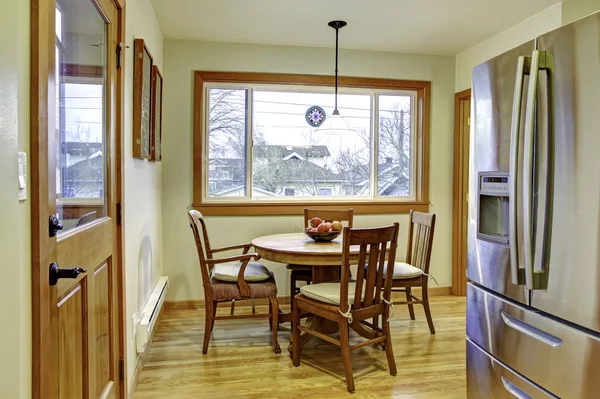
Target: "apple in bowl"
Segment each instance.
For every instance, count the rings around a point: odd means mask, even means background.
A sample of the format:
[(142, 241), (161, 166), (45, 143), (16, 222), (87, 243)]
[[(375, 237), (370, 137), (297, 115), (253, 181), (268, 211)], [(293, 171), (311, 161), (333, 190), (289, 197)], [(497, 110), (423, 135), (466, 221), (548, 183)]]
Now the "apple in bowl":
[(334, 231), (341, 231), (343, 230), (343, 226), (341, 222), (339, 221), (333, 221), (331, 224), (331, 229)]
[(317, 217), (313, 217), (309, 222), (311, 228), (312, 227), (316, 228), (323, 222), (321, 218)]
[(328, 232), (332, 229), (331, 228), (327, 223), (322, 223), (317, 227), (317, 231), (322, 233), (327, 232)]

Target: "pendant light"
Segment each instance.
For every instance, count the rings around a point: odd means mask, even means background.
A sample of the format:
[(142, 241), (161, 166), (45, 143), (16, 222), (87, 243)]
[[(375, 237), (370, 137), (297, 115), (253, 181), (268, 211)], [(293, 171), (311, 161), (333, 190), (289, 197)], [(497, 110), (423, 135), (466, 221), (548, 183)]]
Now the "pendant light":
[(326, 118), (320, 127), (315, 130), (315, 132), (331, 133), (334, 132), (348, 132), (355, 130), (351, 128), (340, 114), (337, 105), (338, 83), (338, 40), (339, 30), (348, 24), (344, 21), (330, 21), (327, 25), (336, 30), (336, 41), (335, 64), (335, 108), (332, 115)]

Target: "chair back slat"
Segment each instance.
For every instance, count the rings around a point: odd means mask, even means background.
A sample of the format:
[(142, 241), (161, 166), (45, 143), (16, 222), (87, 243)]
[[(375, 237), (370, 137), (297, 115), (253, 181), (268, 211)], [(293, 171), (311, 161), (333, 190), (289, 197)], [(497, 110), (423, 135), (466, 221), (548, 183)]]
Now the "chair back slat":
[(436, 215), (431, 213), (426, 213), (411, 211), (410, 216), (410, 222), (408, 245), (406, 256), (406, 262), (420, 269), (427, 274), (429, 273), (432, 245), (434, 235), (435, 221)]
[(343, 222), (347, 222), (346, 223), (348, 227), (353, 227), (353, 209), (351, 208), (347, 210), (330, 210), (308, 209), (304, 209), (304, 226), (309, 228), (309, 222), (313, 217), (318, 217), (327, 222), (331, 222), (335, 220)]
[[(356, 280), (356, 292), (362, 292), (364, 281), (365, 275), (364, 270), (365, 270), (367, 247), (366, 245), (361, 245), (359, 252), (358, 264)], [(355, 296), (354, 306), (359, 308), (361, 301), (361, 296)]]
[(419, 246), (419, 252), (420, 256), (417, 262), (418, 264), (417, 268), (418, 267), (422, 269), (424, 266), (424, 262), (426, 257), (427, 247), (427, 233), (429, 229), (428, 227), (421, 225), (420, 224), (421, 229), (420, 230), (420, 234), (416, 244)]
[(417, 227), (417, 232), (415, 236), (415, 240), (414, 245), (416, 249), (416, 254), (415, 259), (416, 267), (420, 267), (422, 265), (425, 247), (424, 249), (424, 236), (425, 226), (418, 224)]
[[(379, 255), (378, 265), (377, 272), (377, 277), (375, 291), (376, 293), (381, 292), (383, 287), (384, 277), (384, 270), (386, 270), (385, 266), (386, 256), (387, 243), (383, 243)], [(374, 299), (374, 303), (378, 304), (381, 300), (380, 296), (376, 295)]]
[(411, 262), (417, 263), (419, 262), (420, 254), (419, 238), (421, 229), (421, 225), (415, 225), (411, 223), (412, 224), (410, 225), (414, 227), (414, 231), (412, 235), (413, 241)]
[[(390, 278), (385, 280), (385, 287), (383, 287), (383, 297), (389, 301), (391, 292), (391, 279), (397, 244), (399, 224), (394, 222), (394, 225), (377, 228), (355, 229), (348, 227), (344, 228), (342, 274), (340, 292), (340, 309), (345, 313), (348, 309), (348, 291), (350, 256), (350, 246), (360, 246), (357, 281), (354, 294), (354, 308), (358, 309), (371, 306), (380, 303), (380, 291), (376, 290), (377, 285), (382, 286), (384, 281), (379, 281), (387, 263), (387, 271)], [(386, 251), (389, 242), (389, 254), (386, 261)], [(364, 290), (364, 301), (360, 299)], [(368, 248), (369, 254), (365, 254)]]
[[(364, 306), (371, 306), (373, 303), (373, 294), (376, 283), (377, 271), (378, 271), (379, 247), (379, 243), (374, 243), (369, 246), (369, 257), (368, 266), (373, 265), (376, 267), (367, 267), (367, 270), (365, 278), (365, 289)], [(356, 293), (360, 295), (362, 293)]]
[(200, 266), (205, 290), (210, 288), (210, 276), (211, 268), (206, 259), (212, 259), (207, 231), (203, 216), (198, 210), (189, 210), (188, 215), (190, 222), (190, 226), (193, 232), (199, 259)]

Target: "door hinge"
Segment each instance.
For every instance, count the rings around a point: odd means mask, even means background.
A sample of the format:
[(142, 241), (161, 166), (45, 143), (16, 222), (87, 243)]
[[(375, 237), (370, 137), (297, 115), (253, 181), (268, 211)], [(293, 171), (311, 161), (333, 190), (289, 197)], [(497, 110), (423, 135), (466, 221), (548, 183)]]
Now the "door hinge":
[(118, 70), (121, 66), (121, 62), (122, 44), (121, 42), (117, 44), (116, 51), (116, 66)]
[(468, 202), (469, 198), (469, 193), (467, 192), (465, 197), (465, 201)]
[(116, 221), (117, 225), (121, 225), (122, 221), (122, 206), (120, 202), (119, 201), (116, 205)]
[(118, 44), (117, 42), (116, 53), (116, 66), (118, 70), (121, 66), (121, 62), (122, 50), (124, 48), (129, 48), (129, 46), (126, 46), (123, 42), (119, 42)]
[(470, 126), (470, 117), (467, 117), (467, 126)]
[(119, 378), (121, 382), (123, 382), (125, 377), (124, 363), (124, 359), (122, 358), (120, 359), (119, 360)]

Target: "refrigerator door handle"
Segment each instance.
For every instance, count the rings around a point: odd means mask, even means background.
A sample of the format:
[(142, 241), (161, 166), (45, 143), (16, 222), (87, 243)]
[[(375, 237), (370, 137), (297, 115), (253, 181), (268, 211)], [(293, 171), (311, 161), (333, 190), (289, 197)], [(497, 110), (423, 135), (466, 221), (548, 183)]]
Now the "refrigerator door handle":
[(503, 311), (501, 311), (501, 316), (505, 324), (513, 329), (529, 336), (553, 348), (557, 348), (563, 343), (562, 339), (547, 333), (520, 320), (514, 317)]
[(524, 77), (530, 73), (530, 67), (531, 57), (518, 56), (517, 67), (513, 100), (511, 132), (509, 187), (509, 240), (510, 256), (511, 278), (513, 284), (518, 285), (523, 285), (525, 278), (523, 269), (519, 268), (517, 230), (517, 204), (516, 204), (518, 184), (518, 156), (523, 96)]
[(505, 389), (512, 395), (516, 398), (521, 399), (534, 399), (519, 388), (508, 380), (508, 379), (502, 375), (501, 380)]
[[(545, 51), (534, 50), (531, 59), (530, 76), (527, 97), (525, 120), (524, 153), (523, 178), (523, 222), (525, 273), (525, 279), (527, 290), (543, 289), (543, 282), (544, 272), (540, 271), (534, 273), (533, 222), (534, 161), (535, 139), (536, 106), (539, 77), (539, 71), (542, 69), (550, 69), (552, 55)], [(546, 209), (548, 203), (539, 204)], [(547, 201), (547, 196), (544, 196), (546, 201)]]

